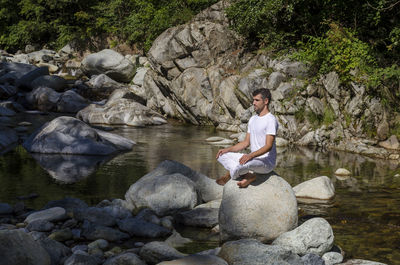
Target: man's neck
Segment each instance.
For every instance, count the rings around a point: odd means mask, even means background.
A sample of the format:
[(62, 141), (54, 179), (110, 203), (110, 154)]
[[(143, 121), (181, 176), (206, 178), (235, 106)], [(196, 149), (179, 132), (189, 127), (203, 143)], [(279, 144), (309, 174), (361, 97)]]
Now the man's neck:
[(260, 117), (267, 115), (269, 112), (268, 108), (266, 105), (263, 109), (258, 115)]

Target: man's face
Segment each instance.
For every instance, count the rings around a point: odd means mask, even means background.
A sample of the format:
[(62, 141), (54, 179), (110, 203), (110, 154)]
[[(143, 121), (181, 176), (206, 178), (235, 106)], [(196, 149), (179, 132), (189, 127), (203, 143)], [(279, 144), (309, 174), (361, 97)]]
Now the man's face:
[(257, 114), (260, 114), (261, 112), (267, 104), (268, 103), (268, 99), (263, 100), (261, 94), (257, 94), (259, 95), (253, 96), (253, 103), (254, 109)]

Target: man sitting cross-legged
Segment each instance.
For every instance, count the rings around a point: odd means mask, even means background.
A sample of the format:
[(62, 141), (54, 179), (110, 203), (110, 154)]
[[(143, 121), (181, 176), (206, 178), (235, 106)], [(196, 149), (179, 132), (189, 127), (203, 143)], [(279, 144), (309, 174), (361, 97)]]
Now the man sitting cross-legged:
[[(217, 179), (216, 182), (221, 185), (226, 184), (231, 178), (236, 180), (242, 176), (242, 180), (238, 181), (237, 185), (243, 189), (256, 179), (256, 173), (263, 174), (269, 173), (274, 169), (276, 161), (276, 153), (275, 138), (278, 128), (278, 123), (274, 115), (271, 114), (268, 107), (271, 100), (271, 92), (266, 88), (258, 89), (253, 92), (253, 105), (257, 115), (252, 116), (249, 121), (247, 133), (244, 141), (240, 142), (233, 146), (219, 150), (216, 156), (218, 160), (228, 171), (225, 175)], [(248, 154), (236, 153), (250, 146), (251, 153)]]

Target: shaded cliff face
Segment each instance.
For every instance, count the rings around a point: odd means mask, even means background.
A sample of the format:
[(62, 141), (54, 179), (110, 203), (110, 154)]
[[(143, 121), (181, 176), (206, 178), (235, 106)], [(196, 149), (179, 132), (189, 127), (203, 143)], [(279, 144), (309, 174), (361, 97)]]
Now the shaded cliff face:
[[(333, 72), (318, 78), (318, 80), (308, 75), (308, 69), (304, 64), (286, 59), (272, 59), (265, 55), (246, 51), (239, 36), (229, 29), (224, 10), (228, 5), (224, 0), (201, 12), (190, 23), (168, 29), (157, 38), (147, 55), (152, 69), (145, 74), (141, 90), (147, 101), (147, 106), (169, 116), (195, 124), (211, 124), (222, 130), (245, 131), (248, 120), (254, 113), (251, 105), (252, 93), (256, 88), (267, 87), (272, 91), (271, 111), (277, 116), (280, 123), (280, 136), (292, 142), (302, 145), (326, 146), (365, 154), (376, 153), (381, 157), (389, 158), (391, 152), (383, 150), (363, 151), (364, 144), (372, 147), (389, 137), (390, 122), (388, 118), (389, 114), (379, 100), (367, 94), (364, 87), (357, 84), (341, 85), (337, 74)], [(399, 157), (391, 156), (392, 160)]]

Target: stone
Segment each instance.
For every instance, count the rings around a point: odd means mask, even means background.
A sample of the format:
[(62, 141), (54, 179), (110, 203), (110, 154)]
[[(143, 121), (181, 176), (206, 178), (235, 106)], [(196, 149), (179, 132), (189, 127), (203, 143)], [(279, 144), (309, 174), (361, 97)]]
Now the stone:
[(149, 264), (157, 264), (163, 261), (167, 261), (182, 258), (186, 255), (182, 253), (173, 248), (166, 243), (164, 242), (157, 241), (153, 241), (144, 245), (140, 250), (139, 254), (143, 260)]
[(18, 136), (15, 130), (5, 127), (0, 126), (0, 153), (10, 146), (17, 143), (18, 141)]
[(165, 261), (158, 264), (159, 265), (189, 265), (187, 264), (194, 265), (228, 265), (228, 263), (224, 260), (214, 255), (191, 255), (180, 259), (169, 261)]
[(142, 219), (136, 217), (134, 218), (128, 218), (118, 221), (118, 226), (120, 230), (129, 233), (129, 235), (139, 237), (152, 238), (156, 238), (165, 237), (171, 234), (171, 230), (153, 223), (147, 222)]
[(197, 208), (192, 210), (184, 212), (179, 213), (175, 216), (175, 220), (179, 223), (181, 223), (186, 226), (204, 227), (208, 228), (212, 228), (216, 225), (218, 224), (218, 215), (219, 209), (217, 208)]
[(65, 260), (64, 265), (98, 265), (100, 262), (96, 257), (88, 255), (89, 254), (79, 253), (73, 253), (69, 258)]
[(237, 181), (231, 180), (224, 186), (223, 196), (219, 213), (220, 239), (224, 241), (241, 238), (254, 238), (264, 242), (272, 240), (276, 238), (281, 234), (292, 229), (297, 226), (298, 215), (297, 202), (294, 192), (289, 184), (282, 178), (278, 176), (274, 172), (264, 175), (257, 175), (257, 179), (245, 189), (237, 187)]
[(80, 199), (68, 197), (63, 199), (52, 201), (50, 201), (42, 208), (47, 209), (55, 207), (61, 207), (65, 209), (68, 214), (72, 213), (74, 209), (81, 208), (87, 208), (88, 206), (85, 202)]
[(132, 81), (132, 83), (139, 86), (143, 86), (144, 78), (144, 77), (147, 72), (149, 68), (145, 67), (139, 67), (137, 70), (135, 75)]
[(173, 230), (173, 231), (172, 235), (168, 237), (165, 241), (165, 243), (166, 243), (172, 247), (175, 248), (181, 247), (188, 243), (194, 242), (191, 239), (182, 237), (176, 230)]
[(383, 140), (388, 138), (390, 132), (389, 123), (387, 121), (385, 115), (384, 117), (381, 121), (377, 127), (377, 136), (379, 140)]
[(90, 207), (86, 208), (74, 209), (74, 218), (80, 221), (88, 220), (92, 223), (105, 226), (111, 226), (109, 227), (115, 226), (116, 222), (115, 218), (102, 208), (92, 207)]
[(297, 255), (279, 246), (267, 245), (260, 242), (254, 239), (243, 239), (235, 241), (230, 241), (223, 244), (219, 253), (218, 256), (225, 260), (228, 264), (253, 265), (278, 264), (284, 264), (297, 265), (302, 264), (301, 258)]
[(63, 244), (49, 238), (44, 238), (39, 240), (40, 245), (45, 249), (50, 256), (51, 260), (51, 264), (60, 264), (62, 260), (72, 254), (70, 248), (67, 247)]
[(73, 90), (68, 90), (61, 94), (61, 95), (57, 103), (57, 112), (68, 113), (75, 113), (87, 107), (90, 103), (90, 101), (84, 98)]
[(386, 264), (378, 262), (368, 260), (356, 259), (350, 259), (343, 263), (340, 263), (340, 265), (386, 265)]
[(118, 230), (113, 228), (100, 225), (92, 224), (91, 223), (86, 221), (83, 226), (83, 229), (82, 234), (86, 239), (91, 240), (103, 239), (112, 242), (129, 239), (131, 237), (126, 233), (124, 233)]
[(108, 155), (123, 151), (131, 150), (134, 142), (126, 138), (113, 134), (92, 128), (80, 120), (71, 117), (61, 116), (45, 124), (34, 133), (24, 142), (23, 146), (28, 152), (43, 153), (77, 154), (94, 155)]
[(268, 79), (267, 88), (271, 90), (271, 91), (274, 90), (279, 87), (280, 83), (281, 84), (284, 80), (285, 82), (286, 76), (280, 72), (275, 72), (271, 73)]
[(83, 72), (90, 76), (94, 75), (105, 74), (114, 80), (118, 82), (123, 82), (127, 83), (131, 81), (135, 73), (135, 67), (131, 61), (127, 59), (122, 55), (115, 51), (109, 49), (105, 49), (97, 53), (90, 54), (83, 59), (82, 64), (82, 68)]
[(306, 134), (298, 141), (295, 143), (301, 146), (317, 146), (318, 144), (318, 142), (315, 137), (316, 134), (315, 131), (311, 131)]
[(322, 257), (322, 258), (325, 262), (326, 265), (332, 265), (341, 263), (343, 261), (343, 257), (340, 253), (336, 252), (326, 252)]
[(39, 67), (46, 67), (50, 70), (48, 71), (53, 74), (59, 71), (60, 70), (59, 67), (53, 64), (49, 63), (42, 62), (42, 63), (35, 64)]
[(34, 89), (40, 87), (48, 87), (58, 92), (63, 92), (67, 86), (67, 81), (63, 78), (59, 76), (53, 75), (43, 75), (33, 80), (31, 84), (32, 89)]
[(146, 263), (139, 258), (136, 254), (127, 252), (129, 253), (124, 253), (110, 258), (106, 260), (106, 262), (102, 265), (146, 265)]
[(83, 109), (78, 112), (77, 117), (78, 118), (90, 124), (98, 124), (121, 125), (137, 126), (140, 127), (150, 125), (159, 125), (167, 123), (166, 119), (162, 115), (139, 103), (129, 98), (120, 98), (118, 99), (108, 100), (106, 104), (102, 106), (96, 104), (92, 104)]
[(102, 239), (97, 239), (99, 240), (96, 240), (88, 244), (88, 248), (90, 249), (91, 248), (98, 248), (102, 250), (104, 250), (108, 248), (109, 247), (109, 243), (106, 240)]
[(344, 168), (338, 168), (334, 173), (335, 175), (340, 176), (347, 176), (351, 175), (351, 172), (348, 170)]
[(318, 255), (310, 253), (301, 257), (301, 259), (304, 263), (306, 265), (326, 265), (324, 259), (323, 259)]
[(65, 220), (67, 216), (66, 217), (66, 212), (64, 208), (58, 207), (54, 207), (47, 209), (43, 210), (32, 213), (27, 216), (24, 222), (29, 224), (30, 223), (37, 220), (43, 220), (51, 222), (63, 220)]
[(198, 200), (195, 185), (190, 179), (179, 173), (155, 177), (146, 175), (132, 185), (125, 196), (127, 201), (132, 203), (137, 208), (144, 207), (148, 207), (154, 211), (158, 216), (163, 216), (180, 211), (192, 209), (198, 204)]
[(27, 90), (31, 90), (33, 89), (32, 84), (33, 81), (40, 76), (49, 75), (49, 71), (47, 67), (39, 67), (27, 73), (20, 78), (18, 80), (16, 84), (17, 87), (23, 89)]
[(48, 236), (49, 238), (59, 242), (62, 242), (67, 241), (73, 238), (73, 235), (71, 229), (67, 228), (59, 230), (53, 232)]
[(340, 99), (340, 90), (339, 88), (340, 84), (340, 80), (338, 74), (335, 72), (330, 72), (323, 78), (322, 82), (325, 88), (332, 97), (336, 99)]
[(40, 220), (36, 220), (29, 223), (26, 228), (30, 231), (47, 232), (51, 231), (54, 227), (54, 224), (46, 220), (44, 220), (38, 219)]
[(307, 105), (311, 110), (314, 113), (318, 115), (323, 115), (324, 113), (324, 106), (321, 100), (315, 97), (311, 97), (307, 99)]
[(280, 137), (276, 137), (275, 141), (276, 147), (284, 147), (289, 145), (289, 141), (285, 139)]
[(141, 186), (145, 185), (147, 183), (151, 184), (154, 180), (164, 177), (162, 176), (170, 175), (175, 173), (179, 173), (189, 179), (194, 183), (196, 190), (200, 196), (201, 200), (197, 202), (203, 201), (206, 202), (217, 199), (220, 199), (222, 195), (222, 186), (215, 183), (215, 180), (211, 179), (204, 175), (191, 169), (188, 167), (178, 162), (169, 160), (165, 160), (158, 165), (157, 168), (145, 175), (141, 179), (131, 186), (125, 195), (125, 198), (128, 204), (134, 208), (136, 207), (134, 202), (137, 197), (137, 191), (139, 191)]
[(50, 265), (51, 261), (50, 257), (46, 250), (28, 234), (23, 232), (20, 230), (0, 230), (0, 265), (7, 265), (11, 264), (16, 265), (35, 265), (39, 264), (44, 265)]
[(303, 63), (299, 62), (293, 62), (289, 60), (286, 59), (281, 62), (277, 63), (273, 68), (284, 73), (291, 77), (305, 77), (305, 74), (306, 76), (308, 70), (306, 66)]
[(0, 99), (7, 99), (17, 94), (17, 88), (15, 86), (7, 84), (4, 84), (0, 85)]
[(308, 220), (294, 230), (281, 234), (278, 238), (273, 241), (272, 245), (278, 245), (285, 249), (289, 250), (301, 256), (305, 255), (309, 253), (316, 254), (321, 256), (332, 248), (334, 240), (334, 237), (332, 229), (328, 222), (325, 219), (317, 217)]
[(41, 111), (55, 111), (57, 107), (57, 104), (61, 96), (61, 94), (48, 87), (38, 87), (33, 90), (25, 96), (25, 97), (27, 101), (30, 105), (29, 107), (33, 109), (37, 109)]
[(307, 181), (301, 183), (293, 187), (296, 197), (301, 198), (310, 198), (314, 199), (327, 200), (332, 199), (335, 195), (335, 188), (331, 180), (326, 176), (320, 176)]
[(97, 75), (93, 75), (87, 83), (86, 81), (86, 85), (88, 85), (90, 89), (90, 91), (88, 92), (91, 97), (93, 97), (97, 100), (108, 98), (114, 91), (115, 90), (125, 88), (126, 86), (117, 82), (106, 75), (104, 74), (101, 74)]
[(398, 140), (396, 136), (395, 135), (391, 135), (386, 141), (379, 142), (378, 144), (382, 147), (390, 150), (394, 150), (399, 149), (400, 145)]

